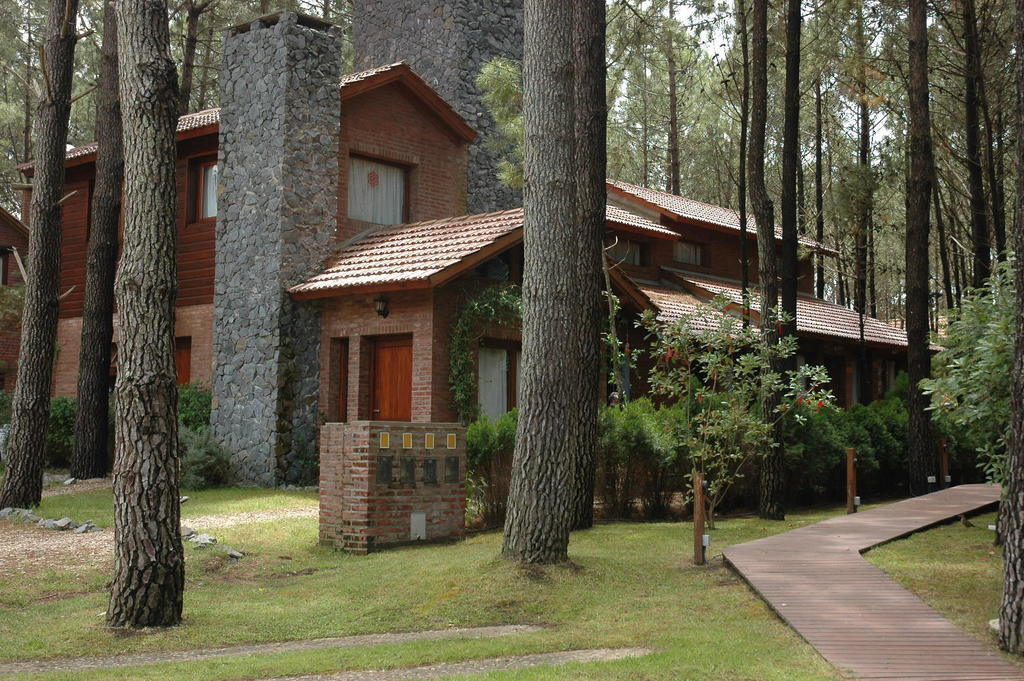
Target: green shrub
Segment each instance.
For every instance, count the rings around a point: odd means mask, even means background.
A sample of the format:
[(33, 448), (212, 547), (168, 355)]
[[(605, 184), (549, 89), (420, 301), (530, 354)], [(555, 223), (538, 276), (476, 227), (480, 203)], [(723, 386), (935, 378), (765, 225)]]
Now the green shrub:
[(5, 425), (10, 423), (10, 414), (12, 395), (9, 393), (0, 390), (0, 426)]
[(847, 411), (827, 406), (819, 408), (804, 404), (794, 409), (803, 419), (785, 419), (784, 454), (787, 496), (790, 503), (808, 504), (824, 499), (834, 499), (843, 491), (845, 452), (847, 446)]
[(75, 421), (75, 417), (77, 405), (75, 399), (68, 397), (56, 397), (51, 399), (49, 421), (47, 436), (47, 466), (54, 468), (68, 468), (73, 453)]
[(178, 419), (180, 424), (194, 431), (203, 432), (209, 428), (212, 404), (212, 393), (196, 383), (189, 383), (178, 387)]
[(216, 442), (212, 438), (207, 430), (197, 431), (183, 425), (179, 430), (179, 452), (181, 471), (181, 486), (185, 489), (198, 490), (230, 484), (230, 457), (228, 452)]
[(507, 502), (518, 417), (518, 409), (513, 409), (492, 422), (485, 413), (468, 426), (466, 435), (467, 447), (468, 478), (472, 481), (467, 488), (467, 508), (474, 510), (470, 514), (470, 522), (479, 522), (491, 527), (503, 524), (507, 507)]

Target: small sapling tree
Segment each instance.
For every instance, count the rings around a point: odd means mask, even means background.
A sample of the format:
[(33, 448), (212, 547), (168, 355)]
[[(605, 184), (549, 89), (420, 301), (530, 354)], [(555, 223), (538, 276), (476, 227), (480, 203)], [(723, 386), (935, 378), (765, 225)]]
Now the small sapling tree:
[[(660, 323), (652, 313), (646, 312), (640, 323), (650, 334), (653, 365), (648, 379), (653, 392), (665, 399), (677, 403), (684, 427), (676, 429), (679, 439), (678, 450), (690, 463), (689, 483), (691, 499), (693, 474), (700, 473), (707, 484), (706, 495), (709, 527), (713, 528), (716, 509), (730, 489), (761, 455), (782, 444), (772, 440), (776, 424), (785, 417), (800, 420), (804, 418), (793, 406), (807, 404), (816, 409), (830, 406), (833, 398), (826, 386), (829, 379), (824, 367), (805, 365), (786, 373), (773, 370), (781, 361), (794, 356), (797, 350), (797, 338), (787, 336), (772, 344), (757, 326), (744, 326), (740, 317), (731, 315), (727, 301), (715, 300), (711, 308), (699, 309), (668, 324)], [(765, 421), (761, 408), (764, 397), (779, 393), (784, 397), (773, 411), (772, 419)]]

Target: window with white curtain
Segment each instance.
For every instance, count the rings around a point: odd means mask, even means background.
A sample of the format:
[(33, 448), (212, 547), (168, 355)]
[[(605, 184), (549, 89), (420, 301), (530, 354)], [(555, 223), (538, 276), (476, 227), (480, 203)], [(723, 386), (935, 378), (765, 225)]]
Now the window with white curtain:
[(676, 262), (701, 266), (703, 263), (703, 248), (698, 244), (682, 241), (673, 243), (673, 258)]
[(614, 263), (622, 263), (639, 266), (643, 264), (642, 246), (637, 242), (619, 238), (615, 244), (607, 250), (608, 257)]
[(387, 225), (404, 223), (405, 218), (406, 172), (404, 167), (352, 156), (350, 163), (348, 186), (348, 217), (352, 219), (375, 224)]
[(219, 171), (219, 165), (215, 162), (205, 163), (200, 166), (200, 192), (198, 217), (204, 219), (216, 218), (217, 214), (217, 190)]

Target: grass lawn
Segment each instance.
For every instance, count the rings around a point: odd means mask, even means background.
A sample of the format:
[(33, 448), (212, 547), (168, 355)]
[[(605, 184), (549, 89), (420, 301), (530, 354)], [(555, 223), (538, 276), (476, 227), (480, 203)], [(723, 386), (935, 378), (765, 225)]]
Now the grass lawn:
[[(490, 674), (487, 679), (693, 679), (730, 681), (838, 679), (830, 667), (715, 558), (709, 568), (691, 567), (689, 523), (609, 523), (573, 535), (570, 551), (575, 566), (533, 570), (518, 569), (499, 559), (501, 533), (483, 533), (454, 544), (415, 547), (356, 557), (318, 546), (316, 519), (295, 518), (235, 526), (214, 531), (219, 540), (250, 554), (235, 564), (213, 551), (188, 548), (185, 623), (177, 628), (126, 634), (104, 628), (107, 570), (41, 570), (25, 575), (0, 575), (0, 660), (116, 654), (419, 629), (519, 623), (544, 625), (544, 631), (497, 639), (418, 642), (344, 650), (272, 654), (101, 671), (64, 672), (6, 677), (13, 679), (240, 679), (347, 669), (396, 667), (577, 648), (644, 646), (657, 652), (639, 660)], [(256, 508), (289, 508), (316, 504), (314, 494), (250, 490), (224, 490), (191, 494), (185, 515), (208, 515)], [(815, 522), (841, 511), (796, 512), (784, 524), (748, 518), (723, 518), (714, 534), (714, 549)], [(110, 523), (110, 491), (65, 495), (46, 500), (44, 514)]]
[[(994, 533), (986, 528), (995, 522), (996, 514), (988, 513), (971, 518), (974, 527), (969, 528), (955, 521), (880, 547), (865, 554), (866, 558), (959, 626), (994, 649), (998, 649), (996, 634), (988, 627), (988, 621), (997, 617), (1002, 589), (1002, 550), (992, 545)], [(1024, 661), (1018, 657), (1005, 656), (1023, 669)]]

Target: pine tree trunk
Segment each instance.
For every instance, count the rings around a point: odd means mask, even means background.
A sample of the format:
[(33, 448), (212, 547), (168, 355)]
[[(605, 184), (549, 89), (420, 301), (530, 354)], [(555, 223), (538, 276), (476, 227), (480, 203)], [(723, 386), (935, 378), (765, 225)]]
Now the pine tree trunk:
[(203, 55), (203, 59), (201, 69), (200, 85), (198, 97), (198, 110), (205, 110), (207, 108), (209, 86), (210, 82), (211, 60), (211, 55), (213, 51), (213, 30), (211, 26), (207, 30), (205, 43), (206, 45)]
[(77, 395), (78, 399), (71, 470), (71, 476), (82, 479), (104, 476), (108, 469), (109, 394), (111, 347), (113, 332), (113, 293), (124, 164), (122, 142), (122, 130), (119, 98), (116, 11), (112, 1), (104, 4), (104, 24), (96, 121), (97, 156), (87, 257), (87, 274), (82, 324)]
[[(782, 240), (780, 269), (782, 298), (781, 307), (783, 314), (787, 317), (782, 326), (783, 336), (795, 336), (797, 328), (798, 216), (797, 186), (799, 158), (800, 72), (801, 0), (788, 0), (786, 22), (786, 61), (782, 164), (781, 224)], [(795, 354), (784, 362), (785, 370), (793, 370), (796, 366)]]
[(747, 10), (745, 0), (736, 0), (735, 10), (741, 50), (742, 64), (742, 78), (740, 98), (740, 130), (738, 180), (738, 197), (740, 228), (740, 269), (741, 295), (744, 302), (744, 310), (743, 323), (745, 327), (749, 324), (749, 315), (746, 310), (749, 291), (749, 275), (747, 193), (747, 175), (748, 135), (750, 104), (750, 80), (749, 45), (747, 25)]
[[(816, 79), (815, 92), (815, 207), (816, 211), (815, 230), (815, 239), (820, 243), (824, 243), (824, 229), (825, 225), (824, 214), (823, 167), (822, 169), (823, 155), (822, 150), (823, 140), (821, 75)], [(816, 294), (819, 299), (825, 299), (825, 283), (824, 254), (816, 254), (815, 259), (816, 267), (815, 278)]]
[(864, 23), (864, 7), (862, 1), (858, 8), (856, 27), (856, 41), (858, 58), (857, 73), (859, 124), (859, 134), (858, 139), (859, 195), (857, 199), (854, 229), (855, 254), (854, 267), (854, 307), (859, 316), (859, 333), (858, 382), (861, 396), (866, 395), (867, 373), (867, 351), (864, 333), (864, 318), (867, 313), (868, 235), (871, 225), (872, 203), (872, 172), (870, 160), (870, 113), (868, 103), (867, 74), (867, 47)]
[(70, 112), (78, 4), (77, 0), (51, 0), (44, 45), (45, 64), (41, 65), (48, 85), (37, 107), (34, 135), (35, 160), (30, 215), (29, 261), (22, 320), (17, 381), (11, 408), (11, 421), (7, 444), (8, 467), (0, 497), (0, 507), (34, 507), (40, 503), (50, 404), (51, 379), (55, 353), (58, 305), (62, 200), (64, 185), (64, 160)]
[(678, 195), (680, 191), (680, 157), (678, 123), (678, 105), (677, 82), (678, 74), (675, 56), (675, 49), (673, 36), (676, 27), (675, 20), (675, 0), (669, 0), (669, 27), (667, 39), (667, 52), (669, 111), (668, 151), (669, 161), (667, 188), (669, 193)]
[(177, 78), (169, 47), (166, 0), (121, 0), (118, 5), (121, 95), (125, 142), (124, 249), (115, 287), (119, 316), (120, 336), (115, 431), (114, 497), (115, 501), (115, 565), (107, 621), (112, 626), (139, 627), (176, 625), (181, 619), (184, 578), (183, 550), (180, 536), (179, 465), (177, 450), (177, 394), (174, 360), (174, 330), (176, 283), (175, 245)]
[[(607, 126), (605, 33), (605, 4), (599, 0), (584, 0), (577, 3), (575, 27), (578, 35), (575, 41), (577, 75), (576, 79), (575, 124), (579, 219), (585, 231), (599, 248), (600, 286), (604, 289), (604, 260), (602, 240), (605, 229), (607, 158), (606, 136)], [(579, 416), (583, 422), (576, 469), (574, 513), (571, 524), (573, 530), (591, 528), (593, 524), (596, 468), (598, 387), (599, 380), (595, 374), (590, 418), (581, 410)]]
[(927, 477), (935, 473), (934, 456), (927, 397), (919, 387), (921, 381), (930, 376), (929, 326), (929, 222), (933, 167), (929, 106), (928, 73), (927, 0), (911, 0), (909, 7), (909, 77), (908, 108), (909, 118), (908, 141), (909, 171), (906, 202), (907, 226), (905, 251), (906, 263), (906, 300), (907, 364), (910, 385), (908, 403), (909, 420), (908, 431), (908, 448), (911, 494), (928, 492)]
[[(753, 0), (751, 17), (752, 21), (752, 78), (750, 135), (748, 159), (748, 169), (751, 201), (757, 225), (759, 274), (762, 322), (765, 335), (771, 343), (777, 342), (778, 334), (776, 309), (778, 304), (778, 281), (774, 226), (774, 208), (765, 184), (765, 152), (767, 117), (767, 0)], [(782, 451), (780, 447), (770, 447), (761, 461), (759, 515), (767, 519), (780, 519), (784, 518)], [(763, 409), (766, 422), (775, 422), (778, 395), (773, 395), (764, 400)], [(774, 428), (773, 438), (778, 442), (779, 428)]]
[(973, 252), (973, 270), (972, 285), (976, 288), (981, 288), (991, 273), (991, 258), (987, 218), (987, 210), (980, 152), (979, 89), (981, 74), (981, 49), (978, 34), (974, 0), (963, 0), (964, 45), (965, 53), (965, 155), (968, 171)]
[(182, 57), (181, 82), (179, 91), (178, 110), (179, 115), (183, 115), (189, 112), (191, 103), (198, 39), (199, 22), (202, 15), (209, 7), (212, 0), (207, 0), (198, 4), (193, 0), (188, 0), (185, 9), (186, 13), (185, 24), (184, 44)]
[[(584, 107), (584, 119), (578, 119), (577, 97), (581, 92), (596, 92), (594, 65), (579, 65), (577, 54), (596, 55), (594, 26), (576, 26), (580, 16), (595, 16), (603, 10), (603, 0), (525, 0), (524, 9), (524, 226), (525, 271), (523, 281), (523, 349), (522, 398), (504, 536), (503, 556), (521, 563), (555, 563), (567, 560), (567, 547), (574, 516), (579, 462), (594, 446), (599, 373), (603, 219), (594, 221), (592, 206), (580, 206), (582, 196), (593, 196), (596, 188), (577, 188), (579, 182), (591, 182), (596, 168), (579, 169), (581, 154), (578, 144), (595, 144), (596, 139), (577, 140), (577, 120), (586, 120), (589, 128), (597, 108)], [(587, 5), (601, 3), (602, 9)]]
[[(32, 88), (23, 86), (23, 113), (22, 162), (27, 163), (32, 159), (32, 135), (33, 131), (32, 120), (33, 105)], [(31, 11), (26, 8), (26, 40), (24, 78), (25, 83), (34, 83), (33, 70), (33, 64), (36, 48), (33, 38), (31, 18)]]
[(1005, 218), (999, 180), (997, 175), (996, 146), (993, 128), (993, 123), (986, 90), (984, 73), (980, 72), (978, 80), (978, 91), (985, 131), (985, 145), (984, 154), (991, 201), (991, 212), (993, 231), (996, 249), (996, 257), (1001, 261), (1005, 259), (1005, 253), (1007, 245)]
[[(1007, 445), (1007, 476), (999, 523), (1003, 538), (1004, 582), (999, 618), (999, 640), (1003, 648), (1016, 655), (1024, 654), (1024, 258), (1019, 255), (1015, 258), (1016, 326), (1014, 363), (1010, 379), (1010, 435)], [(1024, 62), (1018, 52), (1015, 69), (1016, 83), (1016, 159), (1018, 168), (1024, 168)], [(1013, 248), (1017, 254), (1024, 254), (1024, 173), (1017, 172), (1016, 177), (1016, 214), (1011, 227)], [(1024, 45), (1024, 0), (1017, 0), (1015, 26), (1016, 46)]]
[(933, 206), (937, 231), (938, 250), (941, 264), (941, 271), (947, 311), (952, 310), (954, 306), (953, 288), (947, 238), (944, 220), (941, 208), (940, 193), (937, 175), (934, 169), (934, 155), (933, 157), (932, 186)]

